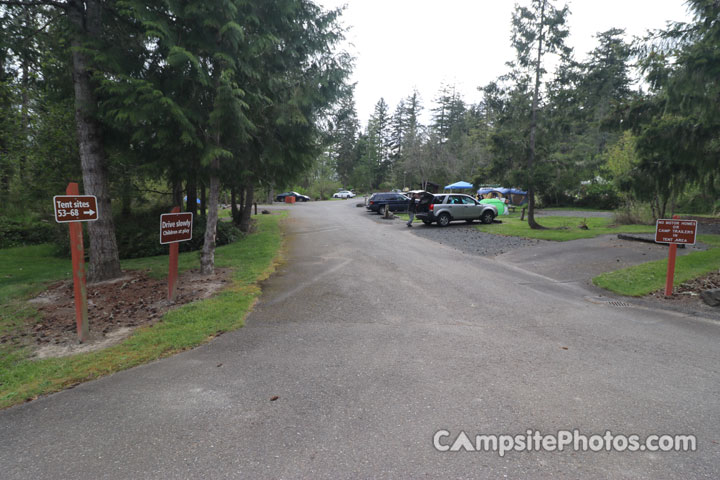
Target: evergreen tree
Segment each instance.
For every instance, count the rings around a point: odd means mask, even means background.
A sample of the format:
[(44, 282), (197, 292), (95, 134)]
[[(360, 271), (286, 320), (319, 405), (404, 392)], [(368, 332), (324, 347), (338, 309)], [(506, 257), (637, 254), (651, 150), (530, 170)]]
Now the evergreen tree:
[(341, 99), (340, 103), (333, 112), (328, 134), (332, 157), (333, 157), (337, 174), (341, 182), (345, 186), (352, 185), (350, 178), (354, 167), (356, 144), (358, 140), (359, 128), (354, 99), (351, 93)]
[(534, 215), (536, 175), (536, 162), (543, 160), (537, 158), (537, 151), (538, 113), (541, 107), (541, 89), (545, 72), (543, 60), (547, 54), (557, 54), (567, 57), (570, 53), (570, 49), (564, 45), (569, 32), (566, 26), (567, 17), (569, 13), (567, 5), (562, 8), (556, 8), (554, 0), (530, 0), (530, 7), (516, 6), (513, 16), (513, 29), (512, 44), (516, 50), (518, 66), (530, 70), (533, 80), (532, 86), (533, 90), (530, 116), (529, 139), (526, 168), (528, 196), (528, 224), (532, 229), (542, 228), (535, 220)]

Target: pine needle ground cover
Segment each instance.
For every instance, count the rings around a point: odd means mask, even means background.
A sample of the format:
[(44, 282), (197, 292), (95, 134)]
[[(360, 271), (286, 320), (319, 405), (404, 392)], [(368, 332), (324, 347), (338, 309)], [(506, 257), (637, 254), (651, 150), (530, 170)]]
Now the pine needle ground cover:
[[(265, 279), (273, 272), (283, 245), (280, 223), (284, 215), (257, 215), (256, 231), (235, 243), (216, 249), (216, 267), (231, 269), (231, 281), (229, 286), (218, 294), (208, 299), (188, 304), (168, 312), (160, 322), (148, 327), (140, 327), (128, 338), (121, 343), (103, 350), (61, 358), (33, 359), (29, 347), (19, 348), (0, 344), (0, 408), (7, 407), (90, 380), (195, 347), (210, 340), (219, 334), (241, 327), (260, 292), (259, 282)], [(70, 278), (70, 261), (51, 257), (52, 247), (42, 245), (0, 250), (0, 334), (12, 331), (37, 314), (37, 310), (26, 302), (28, 298), (44, 289), (47, 283)], [(167, 274), (168, 256), (161, 256), (123, 261), (123, 270), (144, 269), (152, 276), (161, 277)], [(197, 251), (180, 255), (180, 271), (199, 267)]]

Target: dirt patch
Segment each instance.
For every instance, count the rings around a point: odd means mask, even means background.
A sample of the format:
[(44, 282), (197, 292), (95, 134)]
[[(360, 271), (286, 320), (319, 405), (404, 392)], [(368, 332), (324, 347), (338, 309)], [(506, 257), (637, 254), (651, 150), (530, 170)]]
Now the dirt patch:
[(178, 283), (176, 300), (172, 302), (167, 299), (167, 283), (165, 279), (152, 279), (144, 272), (125, 272), (125, 276), (116, 280), (88, 285), (88, 304), (89, 340), (81, 345), (77, 341), (73, 286), (72, 282), (62, 282), (51, 285), (48, 289), (29, 301), (37, 306), (40, 319), (30, 319), (20, 331), (0, 337), (0, 344), (30, 345), (38, 358), (57, 357), (101, 349), (116, 344), (129, 336), (136, 327), (155, 324), (169, 309), (211, 296), (229, 283), (229, 270), (217, 269), (214, 275), (200, 275), (199, 271), (189, 271), (182, 274)]
[(677, 304), (694, 304), (698, 302), (703, 303), (700, 297), (700, 293), (705, 290), (720, 288), (720, 270), (683, 283), (673, 288), (673, 296), (668, 298), (664, 297), (664, 290), (659, 290), (648, 295), (648, 297), (663, 300), (661, 301)]

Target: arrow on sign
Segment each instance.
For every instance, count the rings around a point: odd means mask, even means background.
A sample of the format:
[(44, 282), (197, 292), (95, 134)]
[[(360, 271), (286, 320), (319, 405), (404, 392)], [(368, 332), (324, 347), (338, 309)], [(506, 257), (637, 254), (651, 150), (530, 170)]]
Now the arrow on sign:
[(95, 211), (91, 209), (92, 210), (90, 210), (83, 212), (84, 214), (88, 215), (92, 215), (96, 212)]

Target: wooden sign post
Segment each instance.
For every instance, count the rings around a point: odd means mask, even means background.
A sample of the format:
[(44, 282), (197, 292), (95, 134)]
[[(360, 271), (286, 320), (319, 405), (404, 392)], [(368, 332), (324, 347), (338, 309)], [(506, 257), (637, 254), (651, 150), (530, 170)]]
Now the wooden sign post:
[(180, 207), (175, 206), (170, 213), (161, 215), (160, 226), (160, 244), (169, 244), (169, 264), (168, 287), (168, 300), (174, 300), (176, 295), (176, 290), (178, 270), (179, 242), (190, 240), (192, 239), (192, 234), (193, 214), (189, 212), (180, 213)]
[(80, 222), (87, 221), (94, 221), (98, 219), (96, 196), (79, 195), (78, 183), (70, 182), (67, 187), (65, 196), (57, 196), (53, 198), (55, 218), (58, 223), (69, 223), (70, 243), (73, 267), (73, 278), (77, 333), (80, 344), (86, 342), (89, 335), (88, 314), (87, 293), (82, 226)]
[(664, 295), (667, 297), (672, 296), (677, 249), (677, 244), (690, 245), (694, 245), (696, 240), (697, 221), (693, 220), (680, 220), (676, 214), (672, 219), (658, 219), (656, 226), (655, 243), (669, 243), (669, 252), (665, 288)]

